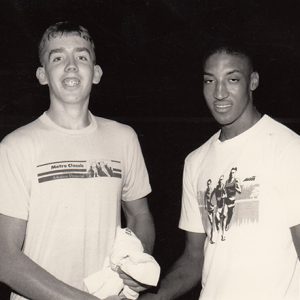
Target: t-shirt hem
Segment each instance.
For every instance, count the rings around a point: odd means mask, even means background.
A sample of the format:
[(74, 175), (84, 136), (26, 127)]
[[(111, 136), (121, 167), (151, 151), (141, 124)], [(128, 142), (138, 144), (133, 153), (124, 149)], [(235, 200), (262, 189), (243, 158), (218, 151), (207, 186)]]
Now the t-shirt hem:
[(293, 220), (295, 221), (291, 222), (288, 224), (289, 228), (299, 225), (300, 225), (300, 220)]
[(15, 211), (5, 210), (1, 209), (3, 210), (0, 210), (0, 214), (11, 217), (24, 220), (27, 221), (28, 219), (27, 214), (21, 213), (16, 213)]
[(137, 195), (134, 197), (126, 198), (122, 198), (122, 200), (126, 202), (137, 200), (145, 197), (149, 195), (152, 191), (151, 187), (150, 189), (146, 190), (143, 194)]
[(205, 233), (205, 231), (203, 230), (199, 230), (201, 229), (191, 227), (185, 226), (179, 224), (178, 227), (179, 229), (190, 232), (201, 233)]

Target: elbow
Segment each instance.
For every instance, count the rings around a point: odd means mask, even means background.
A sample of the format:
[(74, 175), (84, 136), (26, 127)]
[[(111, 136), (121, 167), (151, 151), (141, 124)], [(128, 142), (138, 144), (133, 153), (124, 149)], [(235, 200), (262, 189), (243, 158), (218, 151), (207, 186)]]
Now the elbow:
[(9, 279), (8, 267), (8, 263), (4, 261), (5, 260), (1, 258), (0, 261), (0, 282), (4, 283), (4, 284), (8, 285), (10, 280)]
[(12, 281), (14, 280), (15, 272), (17, 272), (17, 267), (19, 264), (19, 256), (22, 254), (21, 251), (10, 251), (12, 252), (5, 251), (1, 251), (0, 260), (0, 282), (1, 282), (9, 286), (11, 286)]

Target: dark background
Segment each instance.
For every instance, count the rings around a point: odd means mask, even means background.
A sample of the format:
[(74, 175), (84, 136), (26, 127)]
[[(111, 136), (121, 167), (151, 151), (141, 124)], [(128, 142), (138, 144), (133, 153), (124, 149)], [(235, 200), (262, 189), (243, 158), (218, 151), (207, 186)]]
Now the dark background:
[[(149, 198), (157, 229), (157, 238), (154, 254), (162, 267), (163, 273), (180, 254), (184, 245), (184, 233), (177, 228), (180, 210), (181, 180), (184, 159), (187, 154), (206, 140), (218, 128), (210, 116), (203, 100), (201, 71), (199, 62), (204, 45), (215, 39), (232, 38), (247, 42), (255, 51), (261, 80), (259, 89), (255, 93), (255, 99), (258, 109), (281, 121), (300, 134), (300, 111), (299, 98), (300, 71), (299, 6), (298, 1), (262, 1), (254, 0), (240, 1), (184, 0), (93, 0), (80, 1), (69, 0), (2, 0), (0, 8), (0, 138), (14, 129), (38, 117), (49, 105), (47, 88), (39, 85), (35, 77), (35, 71), (38, 65), (37, 47), (40, 36), (50, 24), (66, 19), (78, 22), (88, 28), (95, 41), (97, 59), (104, 72), (101, 83), (94, 87), (91, 97), (91, 110), (97, 115), (114, 119), (133, 126), (138, 133), (150, 176), (153, 192)], [(198, 299), (199, 287), (181, 299)], [(7, 299), (7, 287), (0, 286), (0, 299)]]

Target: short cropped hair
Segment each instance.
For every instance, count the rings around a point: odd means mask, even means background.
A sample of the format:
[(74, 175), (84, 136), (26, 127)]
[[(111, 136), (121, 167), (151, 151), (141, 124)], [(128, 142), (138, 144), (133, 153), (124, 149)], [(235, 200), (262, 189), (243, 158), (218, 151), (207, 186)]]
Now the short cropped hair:
[(209, 57), (214, 54), (219, 53), (225, 53), (230, 55), (234, 55), (238, 56), (245, 57), (248, 61), (250, 68), (252, 71), (256, 70), (256, 66), (254, 62), (254, 56), (250, 47), (245, 45), (241, 43), (225, 42), (220, 41), (213, 44), (208, 45), (204, 50), (203, 52), (202, 59), (202, 67), (204, 68), (206, 62)]
[(39, 58), (41, 65), (42, 63), (42, 59), (46, 43), (50, 40), (57, 37), (61, 37), (64, 35), (76, 35), (81, 37), (88, 41), (91, 44), (92, 48), (92, 58), (95, 64), (96, 59), (95, 50), (95, 46), (93, 40), (91, 36), (86, 28), (78, 24), (73, 23), (68, 21), (62, 21), (64, 22), (59, 22), (54, 24), (48, 27), (42, 36), (41, 40), (40, 40), (38, 49), (39, 51)]

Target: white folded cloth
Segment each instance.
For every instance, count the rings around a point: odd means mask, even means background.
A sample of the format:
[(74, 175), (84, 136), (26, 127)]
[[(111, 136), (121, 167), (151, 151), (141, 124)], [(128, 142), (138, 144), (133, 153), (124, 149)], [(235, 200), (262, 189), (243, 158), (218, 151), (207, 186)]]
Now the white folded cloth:
[(128, 228), (118, 228), (117, 229), (115, 241), (110, 255), (106, 258), (103, 269), (91, 275), (84, 279), (84, 283), (87, 291), (97, 297), (102, 299), (112, 295), (120, 295), (121, 298), (134, 299), (138, 299), (138, 294), (127, 286), (124, 285), (122, 280), (117, 273), (118, 268), (119, 268), (134, 279), (144, 284), (152, 286), (156, 286), (158, 282), (160, 273), (160, 266), (152, 256), (143, 252), (144, 250), (140, 241), (132, 231)]

